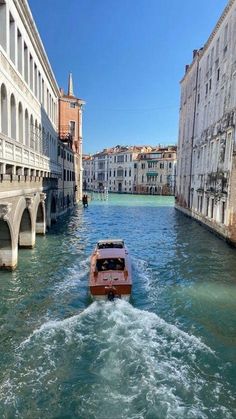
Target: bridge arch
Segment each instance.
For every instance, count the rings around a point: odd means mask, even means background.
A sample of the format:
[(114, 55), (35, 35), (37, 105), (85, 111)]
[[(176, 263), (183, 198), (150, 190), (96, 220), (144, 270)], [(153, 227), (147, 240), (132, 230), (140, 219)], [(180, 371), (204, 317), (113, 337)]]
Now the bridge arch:
[(17, 263), (17, 249), (14, 249), (13, 244), (12, 236), (12, 232), (10, 223), (4, 219), (0, 219), (0, 268), (4, 268), (13, 269), (16, 267)]
[(46, 217), (44, 204), (41, 200), (38, 204), (38, 206), (36, 209), (36, 234), (45, 234), (46, 232)]
[(18, 203), (15, 213), (15, 217), (16, 233), (15, 232), (17, 242), (20, 248), (21, 247), (33, 248), (35, 244), (35, 221), (33, 215), (33, 198), (29, 197), (22, 197)]

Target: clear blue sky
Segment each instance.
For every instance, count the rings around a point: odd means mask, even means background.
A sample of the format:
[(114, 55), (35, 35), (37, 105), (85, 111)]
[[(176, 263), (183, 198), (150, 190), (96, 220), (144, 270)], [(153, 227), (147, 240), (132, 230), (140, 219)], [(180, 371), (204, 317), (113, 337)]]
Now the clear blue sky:
[(184, 73), (185, 64), (191, 62), (193, 49), (200, 48), (206, 41), (228, 0), (74, 0), (29, 0), (31, 9), (59, 86), (67, 90), (67, 80), (69, 71), (73, 73), (75, 95), (85, 100), (83, 136), (84, 140), (83, 152), (93, 153), (109, 146), (139, 144), (177, 144), (180, 88), (179, 82)]

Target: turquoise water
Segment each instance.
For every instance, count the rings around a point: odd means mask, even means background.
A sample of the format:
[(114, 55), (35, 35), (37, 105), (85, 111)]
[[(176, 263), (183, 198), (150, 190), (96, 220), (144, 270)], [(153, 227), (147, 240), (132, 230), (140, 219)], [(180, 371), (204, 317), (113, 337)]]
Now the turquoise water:
[[(236, 251), (194, 222), (176, 211), (171, 197), (110, 195), (108, 201), (92, 200), (87, 210), (80, 207), (60, 220), (45, 237), (37, 237), (36, 249), (20, 251), (18, 268), (14, 273), (0, 272), (1, 296), (0, 317), (1, 321), (0, 396), (0, 418), (70, 418), (93, 419), (236, 418)], [(89, 257), (97, 240), (108, 237), (124, 238), (132, 255), (133, 277), (133, 293), (130, 303), (119, 300), (115, 302), (91, 302), (88, 292)]]

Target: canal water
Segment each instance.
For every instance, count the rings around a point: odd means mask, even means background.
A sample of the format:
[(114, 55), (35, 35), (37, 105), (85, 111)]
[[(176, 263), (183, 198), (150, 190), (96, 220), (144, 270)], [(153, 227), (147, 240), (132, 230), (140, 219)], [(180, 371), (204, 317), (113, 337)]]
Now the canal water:
[[(108, 201), (93, 200), (87, 209), (79, 207), (59, 221), (45, 237), (37, 237), (36, 249), (20, 251), (18, 269), (14, 272), (0, 272), (1, 299), (0, 312), (0, 352), (0, 418), (13, 418), (145, 419), (180, 418), (236, 418), (236, 251), (193, 221), (174, 210), (174, 200), (170, 197), (110, 195)], [(112, 302), (91, 302), (88, 293), (89, 258), (97, 240), (108, 237), (124, 238), (132, 255), (133, 277), (133, 293), (130, 303), (119, 300)]]

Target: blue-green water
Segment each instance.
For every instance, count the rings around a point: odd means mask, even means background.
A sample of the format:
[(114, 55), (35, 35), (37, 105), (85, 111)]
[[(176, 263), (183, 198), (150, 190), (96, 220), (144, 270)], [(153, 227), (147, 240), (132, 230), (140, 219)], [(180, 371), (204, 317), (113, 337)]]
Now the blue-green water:
[[(45, 237), (37, 237), (36, 249), (19, 251), (19, 265), (15, 273), (0, 272), (1, 299), (0, 370), (0, 418), (74, 418), (89, 419), (236, 418), (236, 251), (194, 222), (175, 211), (173, 199), (168, 197), (147, 197), (110, 195), (108, 202), (94, 200), (87, 210), (79, 207), (72, 213), (59, 221)], [(130, 303), (122, 301), (95, 303), (90, 301), (88, 294), (89, 257), (97, 239), (116, 237), (124, 238), (132, 255), (133, 275), (133, 294)]]

